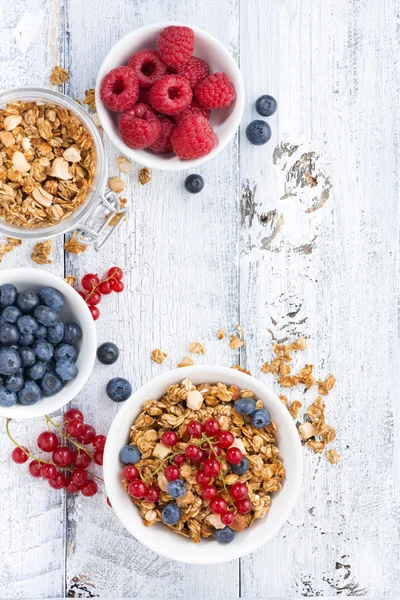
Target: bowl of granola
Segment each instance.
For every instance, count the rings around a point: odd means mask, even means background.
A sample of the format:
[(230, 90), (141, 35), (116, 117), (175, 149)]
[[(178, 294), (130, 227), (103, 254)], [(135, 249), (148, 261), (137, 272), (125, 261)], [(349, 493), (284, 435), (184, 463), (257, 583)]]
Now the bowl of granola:
[(154, 379), (136, 391), (117, 414), (108, 434), (104, 458), (104, 472), (106, 488), (114, 511), (127, 530), (139, 541), (154, 551), (171, 559), (194, 564), (213, 564), (235, 559), (255, 550), (273, 536), (288, 519), (300, 490), (302, 475), (302, 452), (297, 430), (288, 412), (276, 395), (263, 384), (247, 374), (226, 367), (212, 366), (191, 366), (170, 371)]
[(22, 88), (0, 93), (0, 233), (18, 239), (47, 239), (73, 230), (77, 231), (76, 240), (85, 243), (94, 243), (96, 249), (100, 248), (114, 229), (108, 225), (114, 215), (121, 211), (118, 197), (112, 192), (105, 193), (107, 174), (105, 151), (98, 128), (85, 110), (74, 101), (60, 93), (38, 88)]

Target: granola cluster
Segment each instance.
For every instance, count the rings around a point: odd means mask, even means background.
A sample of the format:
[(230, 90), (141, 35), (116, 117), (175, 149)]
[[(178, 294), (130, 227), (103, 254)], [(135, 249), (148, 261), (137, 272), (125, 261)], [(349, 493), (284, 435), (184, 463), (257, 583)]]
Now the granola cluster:
[(93, 139), (80, 120), (72, 111), (55, 104), (17, 101), (0, 110), (0, 217), (12, 225), (27, 228), (38, 228), (58, 223), (70, 216), (85, 200), (91, 187), (95, 175), (96, 163), (96, 156)]
[[(276, 445), (276, 425), (272, 421), (265, 429), (256, 429), (249, 423), (249, 419), (239, 414), (233, 409), (235, 401), (241, 398), (254, 398), (257, 408), (263, 408), (262, 401), (255, 398), (252, 390), (240, 390), (235, 386), (227, 386), (223, 383), (194, 385), (188, 378), (181, 383), (170, 386), (160, 400), (148, 400), (144, 403), (142, 412), (137, 418), (131, 428), (130, 441), (141, 451), (141, 460), (135, 465), (139, 471), (141, 479), (149, 485), (157, 485), (161, 490), (160, 499), (156, 504), (143, 500), (131, 499), (138, 506), (144, 525), (149, 526), (161, 521), (162, 508), (173, 500), (167, 492), (167, 480), (163, 474), (163, 470), (168, 463), (168, 457), (161, 459), (153, 455), (155, 447), (166, 430), (175, 430), (180, 440), (173, 451), (184, 452), (190, 440), (186, 431), (188, 423), (194, 419), (202, 422), (210, 418), (216, 418), (222, 428), (231, 432), (242, 446), (250, 465), (248, 470), (242, 476), (232, 472), (224, 456), (220, 456), (221, 472), (213, 484), (232, 510), (232, 499), (227, 491), (227, 487), (237, 482), (245, 483), (248, 488), (248, 496), (253, 506), (251, 512), (245, 515), (236, 513), (231, 529), (239, 531), (251, 526), (255, 520), (265, 517), (270, 507), (271, 493), (281, 490), (284, 476), (284, 467), (278, 457), (279, 451)], [(180, 477), (186, 482), (186, 492), (184, 496), (177, 499), (176, 503), (182, 511), (182, 517), (177, 524), (169, 527), (173, 532), (192, 539), (196, 544), (203, 538), (214, 535), (216, 515), (211, 512), (210, 501), (201, 497), (201, 488), (195, 477), (199, 467), (187, 461), (180, 469)], [(195, 389), (202, 394), (204, 401), (200, 409), (195, 411), (189, 408), (186, 403), (187, 395)], [(127, 490), (129, 482), (125, 480), (124, 484)]]

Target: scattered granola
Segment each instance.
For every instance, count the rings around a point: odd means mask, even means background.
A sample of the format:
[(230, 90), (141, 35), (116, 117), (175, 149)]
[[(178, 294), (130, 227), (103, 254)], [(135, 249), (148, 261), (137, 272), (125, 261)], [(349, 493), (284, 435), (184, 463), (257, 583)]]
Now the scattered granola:
[(69, 79), (69, 74), (67, 70), (58, 66), (55, 66), (53, 71), (51, 75), (50, 76), (50, 81), (53, 85), (60, 86)]
[(218, 340), (222, 340), (225, 336), (225, 330), (222, 328), (220, 328), (217, 333), (217, 338)]
[(160, 364), (164, 362), (168, 355), (165, 352), (158, 348), (155, 348), (151, 353), (151, 359), (155, 362)]
[(287, 407), (289, 412), (293, 419), (296, 419), (302, 406), (302, 404), (300, 401), (296, 400), (295, 400)]
[(234, 335), (230, 335), (230, 347), (233, 349), (237, 349), (243, 346), (244, 342), (243, 340), (238, 337)]
[(140, 169), (139, 176), (139, 180), (141, 185), (145, 185), (151, 181), (151, 172), (149, 168), (145, 167), (144, 167)]
[(317, 382), (318, 386), (318, 393), (324, 396), (328, 395), (329, 391), (332, 389), (335, 384), (336, 380), (334, 376), (330, 373), (325, 380), (326, 381), (319, 381)]
[(123, 156), (119, 156), (116, 160), (116, 163), (119, 170), (125, 173), (129, 173), (131, 171), (133, 163), (130, 160)]
[(11, 252), (14, 248), (22, 244), (21, 240), (15, 239), (16, 238), (7, 237), (5, 242), (0, 245), (0, 262), (1, 264), (2, 260), (7, 253)]
[(240, 364), (235, 364), (237, 365), (234, 365), (230, 368), (237, 370), (246, 374), (251, 375), (251, 372), (243, 368)]
[(75, 286), (76, 278), (77, 280), (76, 276), (73, 276), (69, 275), (70, 276), (66, 276), (64, 279), (65, 282), (72, 287), (74, 287)]
[(329, 449), (331, 450), (327, 450), (326, 455), (327, 460), (332, 464), (336, 464), (338, 463), (340, 458), (340, 454), (334, 449)]
[(96, 110), (95, 97), (95, 90), (96, 89), (92, 88), (91, 89), (85, 90), (85, 98), (83, 102), (91, 109), (94, 111)]
[(197, 353), (203, 355), (205, 354), (205, 349), (203, 345), (199, 342), (194, 342), (189, 345), (189, 349), (188, 349), (190, 353)]
[[(110, 226), (114, 226), (125, 216), (126, 220), (128, 217), (127, 213), (119, 212), (118, 211), (109, 222), (108, 225)], [(123, 197), (119, 198), (120, 203), (120, 207), (123, 208), (127, 205), (127, 199)], [(110, 216), (110, 212), (105, 217), (105, 221)]]
[(72, 254), (79, 254), (84, 252), (87, 248), (87, 244), (85, 244), (77, 239), (77, 232), (74, 232), (70, 238), (70, 239), (66, 241), (64, 245), (64, 249), (68, 252)]
[(120, 193), (124, 191), (125, 187), (125, 183), (122, 179), (117, 176), (114, 176), (108, 180), (108, 187), (113, 191), (117, 193)]
[(193, 359), (187, 356), (184, 356), (183, 360), (176, 366), (180, 367), (191, 366), (195, 364)]
[(52, 262), (49, 257), (50, 257), (52, 250), (52, 240), (48, 240), (36, 243), (34, 247), (31, 255), (31, 259), (38, 264), (51, 264)]

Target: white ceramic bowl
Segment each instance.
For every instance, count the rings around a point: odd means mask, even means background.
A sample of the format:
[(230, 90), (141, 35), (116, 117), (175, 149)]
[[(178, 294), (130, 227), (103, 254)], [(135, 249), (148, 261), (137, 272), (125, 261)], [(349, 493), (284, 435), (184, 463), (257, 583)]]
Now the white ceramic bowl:
[[(302, 449), (296, 428), (287, 410), (275, 394), (263, 384), (252, 377), (231, 368), (215, 366), (193, 366), (173, 370), (157, 377), (137, 390), (119, 411), (112, 424), (107, 437), (103, 465), (106, 488), (114, 511), (127, 530), (138, 540), (152, 550), (171, 559), (194, 564), (214, 564), (233, 560), (255, 550), (273, 536), (285, 522), (291, 513), (300, 489), (302, 477)], [(187, 377), (195, 384), (221, 382), (245, 389), (250, 389), (262, 400), (278, 428), (277, 443), (286, 474), (282, 490), (273, 496), (270, 511), (264, 519), (256, 521), (250, 529), (237, 533), (233, 542), (228, 545), (221, 546), (213, 538), (203, 540), (197, 545), (190, 540), (171, 532), (161, 522), (151, 527), (144, 526), (137, 508), (126, 493), (122, 484), (122, 475), (123, 465), (119, 459), (120, 448), (129, 442), (130, 426), (141, 411), (142, 404), (149, 399), (159, 399), (169, 386), (180, 382)]]
[(147, 150), (133, 150), (123, 142), (118, 130), (118, 124), (119, 114), (108, 110), (103, 104), (100, 98), (100, 84), (107, 73), (117, 66), (126, 65), (131, 55), (140, 50), (148, 48), (156, 50), (156, 40), (159, 33), (166, 27), (172, 25), (186, 25), (181, 23), (169, 22), (167, 23), (157, 23), (139, 28), (126, 35), (114, 45), (106, 56), (100, 68), (96, 83), (96, 106), (100, 121), (107, 135), (118, 149), (125, 155), (134, 161), (150, 168), (174, 171), (186, 169), (192, 169), (216, 156), (228, 143), (233, 137), (240, 123), (244, 105), (244, 85), (239, 69), (233, 57), (224, 45), (214, 37), (202, 29), (189, 25), (195, 33), (195, 46), (194, 55), (205, 60), (210, 66), (211, 73), (223, 71), (227, 73), (235, 88), (236, 98), (234, 102), (229, 108), (211, 111), (210, 122), (218, 138), (218, 143), (211, 153), (203, 157), (192, 160), (182, 160), (171, 154), (155, 154)]
[(78, 323), (82, 330), (82, 339), (78, 345), (79, 351), (77, 362), (79, 373), (75, 379), (65, 384), (61, 391), (50, 397), (43, 397), (35, 404), (28, 406), (17, 403), (10, 408), (0, 407), (0, 417), (16, 419), (21, 419), (38, 417), (55, 412), (73, 399), (81, 390), (90, 376), (96, 356), (96, 329), (90, 312), (85, 302), (76, 291), (61, 278), (50, 273), (34, 268), (17, 268), (0, 271), (0, 286), (7, 283), (13, 284), (20, 291), (30, 290), (38, 291), (42, 288), (48, 286), (54, 287), (63, 295), (65, 303), (64, 307), (59, 316), (63, 322), (74, 321)]

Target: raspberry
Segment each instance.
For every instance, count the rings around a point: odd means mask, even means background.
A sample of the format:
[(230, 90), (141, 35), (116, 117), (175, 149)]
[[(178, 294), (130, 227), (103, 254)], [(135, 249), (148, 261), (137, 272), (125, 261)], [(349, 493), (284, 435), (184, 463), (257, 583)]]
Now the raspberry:
[(157, 40), (157, 46), (161, 59), (169, 66), (175, 68), (179, 68), (188, 62), (192, 55), (194, 50), (194, 34), (193, 30), (187, 27), (177, 26), (169, 26), (160, 33)]
[(140, 87), (145, 88), (150, 88), (152, 84), (165, 74), (167, 70), (167, 66), (162, 62), (157, 52), (153, 50), (147, 49), (148, 50), (143, 50), (132, 55), (128, 62), (128, 67), (133, 70), (137, 78)]
[(209, 76), (199, 83), (195, 91), (195, 97), (202, 106), (212, 109), (217, 108), (225, 108), (231, 105), (236, 96), (234, 88), (229, 78), (225, 73), (219, 72)]
[(160, 116), (159, 121), (161, 125), (161, 132), (159, 136), (155, 142), (151, 145), (149, 149), (156, 153), (167, 153), (172, 151), (171, 138), (172, 133), (176, 126), (168, 117), (164, 116)]
[(139, 92), (138, 82), (134, 72), (128, 67), (122, 66), (114, 69), (106, 75), (102, 82), (100, 90), (100, 96), (102, 101), (106, 107), (113, 111), (121, 112), (131, 107), (137, 100)]
[(205, 108), (201, 106), (194, 98), (189, 106), (181, 112), (174, 116), (176, 123), (179, 123), (188, 116), (195, 114), (200, 114), (208, 119), (210, 114), (210, 109)]
[(217, 143), (217, 137), (214, 132), (207, 119), (201, 115), (190, 115), (179, 124), (174, 131), (171, 138), (172, 146), (177, 156), (183, 159), (191, 159), (200, 157), (209, 154)]
[(182, 111), (189, 106), (192, 99), (192, 91), (188, 80), (181, 76), (172, 74), (173, 75), (166, 75), (153, 84), (150, 90), (150, 104), (158, 111), (167, 115), (174, 115)]
[(205, 61), (199, 58), (192, 56), (188, 62), (183, 66), (177, 69), (177, 74), (187, 78), (192, 88), (195, 88), (198, 84), (201, 81), (208, 76), (210, 71), (209, 66)]
[(136, 105), (129, 109), (123, 112), (120, 118), (119, 125), (119, 129), (121, 133), (123, 141), (130, 147), (136, 149), (145, 148), (153, 144), (160, 134), (161, 130), (161, 125), (156, 115), (152, 109), (145, 104), (141, 103)]

